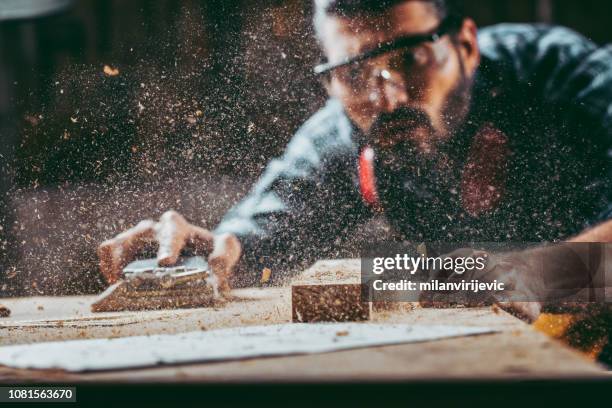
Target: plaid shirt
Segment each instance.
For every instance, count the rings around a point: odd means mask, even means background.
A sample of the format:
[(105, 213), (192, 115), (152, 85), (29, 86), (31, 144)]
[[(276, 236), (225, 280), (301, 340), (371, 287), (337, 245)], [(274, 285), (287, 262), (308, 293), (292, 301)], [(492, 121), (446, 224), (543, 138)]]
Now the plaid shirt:
[[(482, 29), (478, 34), (482, 61), (476, 76), (471, 108), (463, 133), (472, 135), (484, 126), (492, 126), (507, 137), (512, 159), (506, 170), (506, 193), (496, 208), (478, 216), (471, 216), (452, 204), (446, 205), (443, 214), (436, 210), (437, 206), (408, 196), (401, 206), (385, 214), (390, 224), (408, 240), (485, 241), (514, 241), (535, 242), (559, 240), (579, 232), (589, 225), (612, 217), (610, 178), (612, 154), (612, 46), (600, 47), (567, 28), (527, 25), (503, 24)], [(285, 270), (324, 256), (335, 241), (351, 233), (354, 228), (374, 215), (360, 195), (358, 171), (358, 148), (355, 142), (356, 131), (337, 100), (330, 100), (298, 130), (281, 158), (272, 161), (246, 198), (232, 209), (216, 229), (217, 233), (231, 232), (240, 238), (244, 248), (243, 271), (257, 271), (264, 266)], [(252, 273), (239, 275), (242, 283), (249, 284), (259, 277)]]

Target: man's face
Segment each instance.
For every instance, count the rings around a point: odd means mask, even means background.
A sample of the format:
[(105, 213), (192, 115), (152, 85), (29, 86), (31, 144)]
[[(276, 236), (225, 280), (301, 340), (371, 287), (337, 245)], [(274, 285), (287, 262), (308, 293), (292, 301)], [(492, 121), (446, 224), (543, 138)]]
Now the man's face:
[[(464, 120), (469, 106), (472, 78), (479, 59), (474, 26), (464, 24), (454, 41), (448, 34), (434, 43), (425, 43), (409, 49), (397, 50), (354, 64), (333, 70), (329, 76), (328, 92), (342, 102), (349, 117), (360, 129), (366, 139), (360, 142), (373, 146), (377, 150), (395, 150), (400, 147), (430, 159), (437, 156), (439, 148), (445, 144)], [(324, 50), (329, 62), (336, 63), (374, 49), (379, 44), (406, 36), (428, 33), (440, 26), (440, 20), (435, 8), (426, 1), (408, 0), (381, 14), (346, 18), (330, 15), (326, 16), (321, 35)], [(463, 35), (474, 36), (463, 40), (471, 43), (464, 48), (460, 39)]]

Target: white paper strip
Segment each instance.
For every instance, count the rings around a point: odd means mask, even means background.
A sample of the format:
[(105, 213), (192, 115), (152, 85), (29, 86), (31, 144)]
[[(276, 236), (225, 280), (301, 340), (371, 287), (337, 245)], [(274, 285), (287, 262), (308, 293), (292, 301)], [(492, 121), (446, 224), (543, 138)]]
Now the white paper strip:
[(60, 369), (76, 372), (121, 369), (153, 366), (161, 364), (172, 364), (241, 359), (258, 357), (330, 352), (334, 351), (367, 347), (427, 341), (455, 337), (489, 333), (496, 331), (485, 327), (394, 325), (347, 323), (333, 324), (293, 324), (241, 327), (209, 331), (201, 331), (170, 335), (141, 336), (107, 339), (94, 339), (9, 346), (0, 348), (0, 364), (17, 368), (44, 369)]

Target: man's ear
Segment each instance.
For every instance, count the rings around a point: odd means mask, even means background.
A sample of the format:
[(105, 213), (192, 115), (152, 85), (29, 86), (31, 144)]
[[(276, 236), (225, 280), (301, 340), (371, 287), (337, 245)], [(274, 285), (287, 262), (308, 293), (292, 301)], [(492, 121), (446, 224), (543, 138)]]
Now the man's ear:
[(456, 36), (456, 43), (466, 71), (466, 74), (471, 77), (479, 66), (480, 62), (480, 51), (478, 43), (478, 33), (477, 26), (473, 19), (469, 18), (465, 18)]

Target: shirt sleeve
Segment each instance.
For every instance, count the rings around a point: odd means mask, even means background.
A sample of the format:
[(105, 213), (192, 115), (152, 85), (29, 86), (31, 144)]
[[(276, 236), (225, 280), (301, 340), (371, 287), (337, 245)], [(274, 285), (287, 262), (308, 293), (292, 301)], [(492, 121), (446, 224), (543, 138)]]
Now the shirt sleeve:
[(282, 157), (271, 162), (245, 199), (229, 211), (215, 231), (217, 234), (232, 233), (238, 236), (243, 247), (243, 255), (237, 270), (234, 284), (238, 286), (252, 285), (259, 280), (261, 271), (265, 267), (271, 268), (274, 280), (288, 276), (291, 271), (318, 258), (328, 255), (333, 242), (339, 237), (349, 232), (367, 213), (355, 184), (357, 150), (351, 139), (352, 126), (341, 110), (339, 102), (332, 100), (300, 128), (286, 149)]

